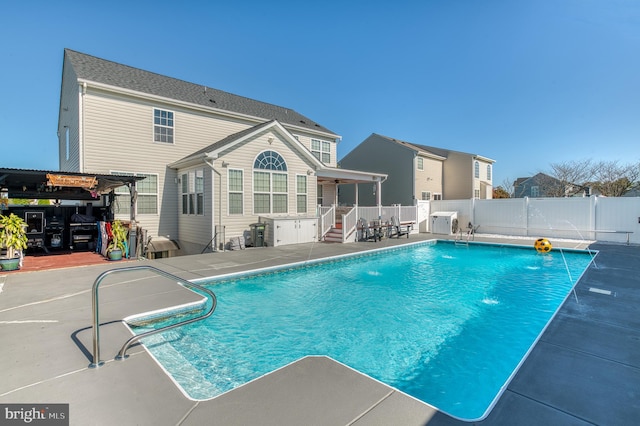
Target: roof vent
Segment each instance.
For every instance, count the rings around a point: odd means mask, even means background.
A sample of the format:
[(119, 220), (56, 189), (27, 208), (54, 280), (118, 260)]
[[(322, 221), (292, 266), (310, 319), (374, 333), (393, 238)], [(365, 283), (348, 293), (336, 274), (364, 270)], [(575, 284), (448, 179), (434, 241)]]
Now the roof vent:
[(307, 123), (303, 120), (301, 120), (299, 121), (303, 124), (305, 124)]
[(213, 99), (208, 100), (212, 103), (216, 103), (217, 102)]

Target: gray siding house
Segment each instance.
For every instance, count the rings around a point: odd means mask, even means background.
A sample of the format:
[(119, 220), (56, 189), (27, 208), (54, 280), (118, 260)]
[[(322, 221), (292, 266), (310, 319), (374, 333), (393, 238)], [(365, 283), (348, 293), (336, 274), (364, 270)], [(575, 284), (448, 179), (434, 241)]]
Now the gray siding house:
[(336, 144), (340, 136), (317, 122), (291, 109), (262, 102), (208, 87), (157, 74), (71, 50), (65, 49), (64, 54), (58, 124), (60, 171), (109, 174), (145, 177), (133, 188), (120, 188), (114, 203), (116, 218), (133, 219), (155, 239), (178, 240), (184, 253), (198, 253), (215, 238), (220, 243), (228, 243), (231, 237), (245, 236), (251, 224), (276, 218), (297, 220), (317, 218), (317, 206), (337, 204), (337, 184), (345, 182), (380, 182), (386, 177), (382, 174), (336, 168)]
[[(340, 165), (347, 168), (354, 168), (387, 174), (388, 178), (383, 182), (381, 198), (383, 204), (393, 204), (414, 205), (417, 200), (458, 199), (476, 198), (483, 199), (492, 199), (492, 171), (494, 160), (480, 155), (461, 152), (412, 143), (373, 133), (340, 161)], [(360, 184), (358, 191), (360, 205), (375, 205), (374, 187)], [(355, 189), (344, 186), (340, 188), (339, 201), (346, 204), (354, 203)]]
[(563, 181), (543, 173), (539, 173), (530, 177), (522, 177), (517, 179), (514, 183), (514, 198), (521, 198), (528, 197), (532, 198), (547, 197), (560, 197), (589, 196), (592, 192), (589, 187), (584, 186)]

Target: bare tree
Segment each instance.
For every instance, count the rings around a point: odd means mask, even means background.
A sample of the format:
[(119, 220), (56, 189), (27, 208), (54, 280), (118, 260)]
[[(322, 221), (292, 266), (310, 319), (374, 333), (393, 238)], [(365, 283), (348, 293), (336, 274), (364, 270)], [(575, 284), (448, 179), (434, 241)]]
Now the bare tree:
[(594, 165), (593, 188), (605, 196), (614, 197), (620, 197), (633, 188), (638, 186), (638, 180), (640, 177), (640, 163), (630, 164), (621, 164), (617, 161), (601, 161)]
[(551, 172), (548, 174), (550, 178), (545, 180), (544, 187), (545, 193), (553, 197), (562, 197), (571, 196), (587, 187), (589, 182), (593, 182), (594, 167), (591, 158), (584, 160), (576, 160), (550, 164)]
[(509, 198), (514, 197), (515, 186), (514, 185), (514, 180), (509, 178), (505, 178), (499, 187), (500, 187), (510, 196), (508, 197), (503, 197), (505, 198)]

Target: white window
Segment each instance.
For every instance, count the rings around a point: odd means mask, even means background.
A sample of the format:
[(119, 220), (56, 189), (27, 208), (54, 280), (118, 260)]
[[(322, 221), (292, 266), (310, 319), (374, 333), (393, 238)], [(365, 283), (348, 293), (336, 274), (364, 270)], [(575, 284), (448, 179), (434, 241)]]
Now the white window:
[[(157, 174), (150, 174), (126, 172), (117, 171), (110, 174), (125, 176), (142, 176), (146, 178), (136, 182), (137, 198), (137, 214), (158, 214), (158, 178)], [(115, 190), (116, 197), (114, 209), (114, 213), (118, 215), (130, 215), (130, 210), (131, 198), (128, 186), (121, 186)]]
[(475, 189), (474, 192), (474, 198), (479, 199), (480, 197), (480, 191), (479, 189)]
[(254, 214), (280, 213), (288, 213), (288, 181), (287, 166), (282, 156), (273, 151), (264, 151), (255, 158), (253, 175), (254, 181), (253, 187), (254, 205)]
[(475, 178), (479, 178), (480, 176), (480, 166), (478, 161), (476, 161), (474, 165), (474, 169)]
[(433, 196), (433, 200), (442, 200), (442, 194), (438, 193), (434, 193)]
[(539, 186), (531, 186), (531, 197), (539, 197), (540, 195)]
[(487, 165), (487, 180), (490, 181), (491, 181), (492, 178), (491, 177), (492, 170), (491, 169), (491, 165)]
[(323, 205), (323, 186), (319, 184), (317, 186), (317, 204), (319, 205)]
[(429, 191), (423, 191), (422, 194), (422, 200), (430, 200), (431, 198), (431, 192)]
[(243, 179), (243, 171), (235, 169), (228, 169), (228, 212), (230, 215), (235, 214), (243, 214), (243, 200), (244, 196), (243, 191), (244, 186)]
[(198, 169), (182, 174), (181, 178), (182, 198), (182, 214), (189, 215), (204, 215), (204, 169)]
[(296, 191), (297, 213), (307, 213), (307, 175), (296, 175)]
[(315, 139), (311, 139), (311, 151), (314, 156), (318, 159), (324, 163), (330, 163), (331, 159), (331, 142)]
[(174, 113), (170, 111), (158, 109), (154, 109), (154, 142), (170, 143), (171, 145), (174, 141)]
[(417, 160), (417, 169), (422, 171), (423, 170), (424, 170), (423, 158), (422, 157), (418, 157)]

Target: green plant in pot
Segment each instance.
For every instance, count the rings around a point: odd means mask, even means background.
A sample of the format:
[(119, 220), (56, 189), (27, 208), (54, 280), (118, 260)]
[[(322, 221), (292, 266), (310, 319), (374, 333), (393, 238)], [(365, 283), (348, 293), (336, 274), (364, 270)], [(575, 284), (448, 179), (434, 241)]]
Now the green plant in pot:
[(8, 215), (0, 215), (0, 248), (5, 248), (7, 253), (5, 258), (0, 258), (0, 265), (2, 270), (15, 270), (20, 268), (20, 259), (21, 251), (27, 248), (27, 241), (26, 229), (27, 225), (23, 219), (12, 213)]
[(127, 245), (128, 230), (122, 223), (121, 221), (117, 220), (113, 222), (111, 227), (112, 237), (107, 247), (108, 256), (110, 260), (121, 260), (124, 255), (125, 257), (127, 253), (128, 243)]

